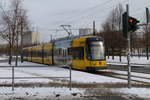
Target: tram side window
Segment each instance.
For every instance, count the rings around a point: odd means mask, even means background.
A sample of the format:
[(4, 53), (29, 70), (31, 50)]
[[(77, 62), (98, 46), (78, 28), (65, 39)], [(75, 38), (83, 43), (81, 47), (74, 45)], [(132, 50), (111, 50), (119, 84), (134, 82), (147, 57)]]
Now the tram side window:
[(33, 49), (32, 53), (32, 57), (35, 57), (35, 53)]
[(37, 51), (33, 50), (32, 55), (32, 57), (36, 57), (36, 52)]
[(42, 57), (42, 51), (38, 51), (38, 57)]
[(45, 56), (48, 57), (52, 56), (52, 50), (46, 50)]
[(30, 49), (28, 52), (28, 57), (32, 57), (32, 51)]
[(72, 55), (73, 57), (73, 59), (81, 59), (79, 60), (84, 59), (84, 48), (82, 47), (75, 47), (73, 48), (69, 48), (68, 52), (69, 50), (69, 55)]
[(34, 51), (34, 57), (39, 57), (37, 55), (37, 51)]
[(29, 53), (28, 50), (25, 50), (25, 57), (28, 57)]
[(44, 52), (43, 50), (43, 55), (44, 57), (48, 57), (48, 53), (49, 53), (46, 49)]
[(44, 58), (48, 58), (48, 57), (52, 56), (52, 50), (48, 49), (46, 49), (41, 52), (44, 54), (42, 54)]
[(23, 52), (23, 57), (26, 58), (28, 57), (28, 53), (27, 49), (24, 49)]

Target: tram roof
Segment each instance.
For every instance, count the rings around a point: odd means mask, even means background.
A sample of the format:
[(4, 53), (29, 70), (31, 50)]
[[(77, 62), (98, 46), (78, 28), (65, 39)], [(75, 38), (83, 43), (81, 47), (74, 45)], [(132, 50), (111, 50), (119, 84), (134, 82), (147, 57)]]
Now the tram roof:
[(98, 37), (102, 39), (103, 41), (103, 38), (99, 36), (87, 35), (83, 35), (85, 36), (77, 36), (67, 37), (59, 38), (57, 39), (52, 41), (52, 42), (56, 42), (66, 40), (71, 40), (81, 38), (93, 38)]

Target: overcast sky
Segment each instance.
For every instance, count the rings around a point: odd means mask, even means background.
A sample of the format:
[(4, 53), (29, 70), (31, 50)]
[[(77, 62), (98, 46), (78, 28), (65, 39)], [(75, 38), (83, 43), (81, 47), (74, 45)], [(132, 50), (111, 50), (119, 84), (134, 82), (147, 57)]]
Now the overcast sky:
[[(92, 27), (92, 21), (95, 20), (96, 22), (96, 28), (99, 29), (100, 29), (101, 25), (106, 19), (111, 10), (117, 6), (120, 2), (121, 4), (122, 2), (124, 9), (126, 4), (129, 4), (130, 8), (130, 15), (137, 17), (139, 19), (141, 19), (144, 15), (145, 7), (148, 6), (150, 7), (150, 0), (24, 0), (24, 8), (29, 12), (27, 12), (29, 19), (37, 31), (41, 32), (41, 41), (43, 41), (45, 42), (50, 40), (50, 34), (54, 35), (52, 36), (55, 37), (65, 36), (65, 32), (63, 33), (61, 32), (56, 34), (56, 32), (51, 30), (56, 28), (60, 29), (60, 25), (64, 24), (68, 24), (72, 26), (72, 28), (81, 28)], [(1, 1), (6, 1), (4, 0), (0, 0)], [(9, 1), (11, 0), (7, 0)]]

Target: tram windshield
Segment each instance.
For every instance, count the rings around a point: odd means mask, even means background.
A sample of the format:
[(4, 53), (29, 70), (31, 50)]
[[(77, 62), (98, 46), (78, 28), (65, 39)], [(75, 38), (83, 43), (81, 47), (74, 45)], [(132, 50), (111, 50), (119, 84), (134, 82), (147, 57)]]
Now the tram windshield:
[(104, 48), (104, 43), (101, 41), (92, 41), (89, 43), (88, 50), (88, 59), (93, 60), (101, 60), (105, 59)]

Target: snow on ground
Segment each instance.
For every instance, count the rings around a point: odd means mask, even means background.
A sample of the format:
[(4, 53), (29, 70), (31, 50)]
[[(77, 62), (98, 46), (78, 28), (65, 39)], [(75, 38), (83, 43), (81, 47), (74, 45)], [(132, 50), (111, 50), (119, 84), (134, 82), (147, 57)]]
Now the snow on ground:
[[(16, 79), (15, 82), (19, 83), (17, 82), (21, 83), (34, 82), (43, 82), (46, 83), (51, 81), (48, 79), (39, 79), (41, 80), (37, 79)], [(5, 77), (12, 77), (12, 72), (11, 68), (0, 68), (0, 78)], [(16, 72), (15, 70), (15, 77), (32, 77), (35, 75), (31, 75), (34, 73), (26, 73), (22, 71), (18, 71)], [(6, 83), (4, 84), (8, 83), (11, 83), (12, 80), (10, 79), (0, 79), (0, 83)]]
[[(69, 91), (69, 88), (65, 87), (36, 87), (32, 88), (26, 87), (16, 87), (14, 92), (11, 91), (11, 87), (0, 87), (0, 97), (1, 99), (5, 98), (4, 99), (16, 97), (34, 98), (43, 98), (48, 96), (51, 98), (56, 98), (56, 95), (59, 94), (61, 99), (64, 98), (74, 98), (72, 95), (72, 93), (78, 93), (78, 94), (75, 98), (78, 98), (78, 96), (81, 96), (85, 90), (84, 89), (74, 88), (73, 87), (72, 91)], [(68, 77), (69, 75), (69, 69), (59, 68), (61, 67), (50, 66), (38, 64), (26, 62), (22, 64), (20, 62), (19, 65), (31, 65), (36, 66), (37, 64), (37, 67), (15, 67), (15, 77)], [(100, 83), (111, 83), (109, 82), (115, 83), (115, 82), (119, 83), (126, 82), (125, 80), (118, 79), (101, 76), (79, 71), (72, 70), (72, 81), (78, 83), (91, 83), (95, 82)], [(37, 82), (46, 83), (56, 81), (52, 79), (43, 78), (45, 79), (15, 79), (15, 83), (32, 83)], [(0, 67), (0, 77), (11, 77), (12, 69), (11, 67)], [(2, 84), (11, 83), (11, 79), (0, 79), (0, 84)], [(6, 63), (0, 63), (0, 66), (5, 66), (8, 64)], [(66, 79), (64, 80), (68, 80), (70, 79)], [(59, 80), (61, 80), (60, 78)]]
[[(41, 66), (39, 67), (15, 67), (15, 77), (69, 77), (69, 69), (66, 69), (58, 67), (52, 66), (42, 65), (42, 66), (39, 64), (30, 63), (26, 62), (25, 65), (30, 64), (34, 66)], [(117, 83), (127, 82), (124, 80), (113, 78), (108, 77), (104, 76), (96, 75), (85, 72), (72, 70), (72, 80), (73, 82), (86, 83), (94, 83), (92, 82), (101, 83), (110, 83), (110, 82), (114, 83), (119, 82)], [(11, 67), (1, 67), (0, 70), (0, 76), (3, 77), (11, 77), (12, 69)], [(16, 82), (20, 82), (23, 80), (24, 80), (23, 82), (29, 82), (33, 80), (29, 80), (21, 79), (20, 78), (21, 81), (19, 81), (19, 79), (16, 80), (18, 81)], [(7, 79), (3, 80), (0, 80), (0, 82), (11, 82), (11, 80), (6, 80)], [(49, 82), (53, 81), (51, 79), (45, 79), (46, 82), (49, 80), (51, 81)], [(38, 81), (43, 81), (44, 79), (38, 79)], [(24, 65), (24, 63), (22, 64), (20, 63), (19, 65)], [(5, 65), (4, 62), (2, 65)], [(70, 80), (68, 79), (70, 78), (66, 79), (66, 80)], [(36, 81), (35, 78), (34, 80)], [(1, 65), (1, 62), (0, 64)]]
[[(77, 96), (84, 95), (84, 93), (85, 89), (77, 88), (73, 88), (73, 90), (69, 92), (69, 88), (65, 87), (30, 87), (32, 88), (26, 87), (27, 88), (21, 87), (16, 87), (14, 92), (11, 91), (11, 87), (0, 87), (0, 98), (22, 97), (26, 97), (27, 98), (31, 97), (38, 98), (42, 98), (50, 96), (51, 98), (54, 97), (54, 99), (57, 95), (57, 94), (61, 95), (60, 98), (64, 98), (68, 96), (68, 98), (73, 98), (72, 93), (79, 93), (79, 95)], [(19, 65), (27, 65), (25, 66), (31, 65), (28, 67), (15, 67), (15, 77), (68, 77), (69, 75), (69, 69), (59, 68), (61, 67), (50, 66), (32, 63), (30, 62), (25, 62), (22, 64), (19, 61)], [(80, 71), (78, 71), (72, 70), (72, 81), (78, 83), (127, 83), (127, 81), (125, 80), (117, 79), (104, 76), (96, 75)], [(117, 92), (129, 95), (135, 95), (146, 98), (150, 98), (150, 88), (130, 88), (132, 89), (124, 88), (111, 88), (109, 89), (113, 92)], [(15, 79), (15, 83), (41, 82), (42, 83), (52, 82), (57, 81), (52, 79), (46, 78), (42, 79)], [(0, 67), (0, 77), (11, 77), (12, 68), (10, 67)], [(11, 83), (11, 80), (7, 79), (0, 79), (0, 84), (5, 83)], [(6, 66), (9, 64), (5, 63), (0, 63), (0, 66)], [(119, 73), (124, 74), (126, 74), (126, 72), (120, 71), (119, 72)], [(140, 75), (144, 76), (149, 77), (149, 75), (141, 74)], [(134, 75), (139, 75), (139, 73), (131, 73)], [(68, 79), (61, 79), (64, 80), (70, 80)], [(31, 66), (35, 66), (33, 67), (32, 68)]]
[[(150, 66), (150, 60), (146, 60), (148, 59), (145, 57), (140, 57), (134, 56), (132, 57), (131, 58), (131, 63), (134, 64), (149, 64)], [(121, 62), (120, 62), (119, 57), (120, 56), (114, 56), (114, 60), (113, 61), (112, 56), (108, 57), (110, 58), (106, 57), (108, 63), (124, 63), (125, 65), (127, 62), (127, 57), (126, 56), (122, 56), (121, 59), (122, 59)]]
[[(110, 89), (115, 92), (119, 92), (131, 95), (137, 95), (139, 97), (146, 98), (150, 98), (150, 88), (130, 88), (132, 89), (124, 88), (113, 88), (115, 89)], [(108, 57), (106, 57), (108, 65), (109, 64), (121, 65), (119, 64), (124, 65), (128, 64), (127, 63), (127, 57), (123, 56), (122, 56), (121, 60), (122, 58), (121, 63), (119, 57), (120, 56), (115, 56), (114, 59), (114, 61), (110, 55), (109, 59)], [(150, 67), (150, 60), (146, 60), (148, 59), (145, 57), (141, 57), (133, 56), (135, 57), (131, 57), (131, 65), (138, 64), (143, 64), (145, 66)], [(140, 76), (148, 78), (150, 78), (150, 75), (149, 74), (145, 74), (132, 72), (131, 74), (135, 76)], [(127, 75), (127, 72), (125, 71), (114, 71), (113, 69), (113, 73), (114, 72)], [(141, 81), (145, 81), (149, 82), (150, 80), (140, 79)], [(135, 78), (135, 77), (132, 79), (137, 79), (139, 78)], [(147, 64), (149, 65), (146, 65)]]
[[(131, 75), (136, 76), (145, 77), (146, 78), (150, 78), (150, 74), (139, 73), (135, 72), (131, 72)], [(114, 70), (110, 70), (110, 71), (115, 73), (127, 75), (129, 73), (126, 71), (122, 71)]]
[[(18, 66), (38, 66), (36, 67), (40, 66), (44, 66), (42, 65), (44, 64), (40, 64), (29, 62), (25, 62), (25, 60), (22, 64), (21, 61), (18, 61)], [(0, 66), (11, 66), (7, 63), (9, 62), (3, 62), (5, 63), (0, 63)], [(12, 62), (12, 66), (16, 65), (15, 64), (15, 62)], [(43, 65), (45, 66), (47, 66), (47, 65)]]
[[(131, 79), (135, 80), (139, 80), (145, 82), (149, 82), (150, 84), (150, 74), (145, 74), (141, 73), (131, 72)], [(128, 73), (127, 71), (123, 71), (113, 70), (108, 70), (115, 73), (120, 74), (127, 75), (125, 76), (121, 76), (125, 78), (127, 78), (125, 77), (129, 74)], [(143, 76), (143, 80), (142, 78)], [(132, 78), (132, 76), (133, 76), (133, 77)]]
[(118, 89), (115, 88), (113, 89), (111, 89), (111, 91), (116, 92), (118, 92), (130, 95), (135, 95), (142, 98), (149, 98), (146, 100), (149, 100), (150, 98), (150, 88), (130, 88), (132, 89), (126, 88), (116, 88)]
[(0, 60), (5, 60), (9, 58), (5, 56), (0, 56)]
[[(55, 88), (51, 87), (49, 88), (45, 87), (37, 88), (38, 87), (30, 88), (26, 88), (18, 87), (20, 88), (15, 88), (15, 91), (11, 91), (11, 88), (7, 87), (8, 88), (4, 87), (1, 87), (0, 90), (0, 98), (1, 100), (3, 99), (7, 100), (5, 99), (14, 98), (12, 97), (19, 98), (16, 100), (25, 100), (23, 99), (18, 99), (21, 98), (27, 98), (27, 100), (30, 99), (36, 99), (34, 100), (39, 99), (37, 100), (41, 99), (46, 100), (43, 98), (48, 98), (48, 97), (52, 99), (57, 97), (57, 99), (60, 99), (61, 97), (61, 100), (64, 98), (64, 100), (67, 98), (80, 98), (80, 96), (82, 96), (84, 91), (80, 89), (74, 88), (72, 88), (71, 92), (68, 88), (62, 87), (64, 88)], [(73, 95), (74, 93), (78, 94), (74, 96)]]

